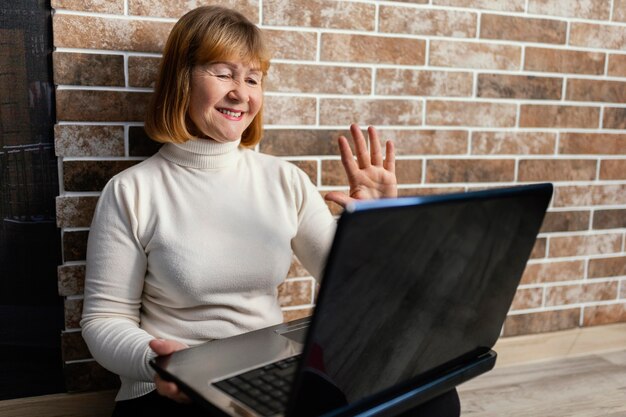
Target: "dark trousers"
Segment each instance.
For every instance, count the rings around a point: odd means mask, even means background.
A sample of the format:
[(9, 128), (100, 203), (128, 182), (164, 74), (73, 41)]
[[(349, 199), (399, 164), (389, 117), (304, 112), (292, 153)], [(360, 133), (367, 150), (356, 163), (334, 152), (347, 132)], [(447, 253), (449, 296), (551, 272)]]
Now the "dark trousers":
[[(113, 413), (113, 417), (149, 417), (170, 416), (207, 417), (208, 413), (194, 405), (180, 404), (161, 396), (155, 391), (150, 393), (139, 398), (117, 402)], [(452, 390), (423, 404), (418, 407), (403, 414), (399, 417), (460, 417), (460, 402), (456, 390)]]

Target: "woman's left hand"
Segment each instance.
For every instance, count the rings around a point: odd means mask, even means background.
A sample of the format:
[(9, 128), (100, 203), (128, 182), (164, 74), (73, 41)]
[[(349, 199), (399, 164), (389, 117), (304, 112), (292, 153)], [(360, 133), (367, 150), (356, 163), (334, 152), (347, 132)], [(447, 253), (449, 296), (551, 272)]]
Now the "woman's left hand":
[(370, 147), (368, 152), (366, 141), (358, 125), (352, 123), (350, 130), (353, 139), (356, 155), (356, 162), (346, 137), (340, 136), (338, 140), (342, 163), (347, 175), (350, 188), (349, 195), (337, 191), (333, 191), (326, 194), (325, 199), (336, 203), (344, 207), (350, 202), (359, 199), (368, 199), (391, 198), (397, 197), (397, 181), (395, 173), (395, 154), (393, 141), (386, 141), (386, 154), (384, 159), (381, 151), (381, 147), (376, 130), (373, 126), (368, 127), (368, 135)]

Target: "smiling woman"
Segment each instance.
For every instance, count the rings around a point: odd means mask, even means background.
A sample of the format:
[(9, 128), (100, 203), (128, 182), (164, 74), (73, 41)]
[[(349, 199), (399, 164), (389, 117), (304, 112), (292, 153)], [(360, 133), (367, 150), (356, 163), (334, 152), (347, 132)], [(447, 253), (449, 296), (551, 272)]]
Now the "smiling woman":
[[(214, 118), (208, 108), (210, 103), (214, 103), (212, 107), (217, 112), (216, 104), (222, 105), (224, 110), (230, 110), (227, 104), (235, 109), (234, 113), (249, 105), (248, 101), (252, 97), (256, 112), (246, 109), (246, 115), (241, 125), (245, 124), (243, 132), (235, 139), (241, 138), (241, 146), (252, 147), (260, 141), (262, 133), (262, 80), (270, 66), (269, 55), (260, 30), (239, 13), (224, 8), (198, 8), (184, 15), (173, 28), (166, 44), (155, 89), (145, 122), (145, 130), (152, 139), (161, 142), (182, 143), (194, 137), (211, 136), (206, 134), (207, 117)], [(218, 89), (216, 84), (204, 83), (208, 79), (216, 78), (225, 83)]]
[[(277, 288), (287, 275), (294, 254), (313, 277), (320, 279), (334, 234), (335, 221), (320, 194), (305, 172), (282, 159), (253, 151), (262, 134), (263, 82), (270, 64), (261, 31), (238, 12), (215, 6), (206, 6), (190, 11), (176, 23), (167, 42), (144, 130), (153, 140), (165, 143), (155, 155), (113, 177), (102, 191), (89, 232), (83, 313), (81, 323), (83, 337), (96, 361), (122, 379), (114, 415), (191, 415), (197, 411), (176, 385), (158, 378), (148, 365), (151, 358), (215, 339), (230, 337), (283, 322)], [(397, 195), (393, 145), (388, 141), (384, 158), (375, 128), (368, 128), (369, 146), (359, 126), (351, 125), (356, 161), (346, 138), (339, 137), (339, 147), (350, 184), (350, 196), (337, 192), (327, 193), (327, 199), (343, 205), (353, 199), (393, 197)]]

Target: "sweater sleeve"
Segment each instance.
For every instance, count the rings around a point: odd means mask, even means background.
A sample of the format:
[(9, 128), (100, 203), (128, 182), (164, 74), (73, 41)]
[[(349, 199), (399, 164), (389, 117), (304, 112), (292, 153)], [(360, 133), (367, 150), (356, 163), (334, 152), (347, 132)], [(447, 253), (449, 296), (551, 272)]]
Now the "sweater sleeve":
[(321, 280), (327, 257), (333, 240), (336, 227), (336, 223), (328, 207), (317, 189), (306, 174), (300, 170), (296, 168), (295, 185), (294, 183), (296, 202), (298, 209), (298, 228), (297, 233), (292, 242), (292, 249), (302, 264), (317, 281)]
[(147, 344), (154, 338), (139, 327), (140, 319), (141, 298), (147, 263), (145, 251), (138, 238), (138, 226), (135, 206), (135, 197), (121, 184), (113, 178), (105, 187), (99, 200), (89, 233), (83, 314), (81, 324), (83, 336), (94, 358), (105, 368), (121, 376), (144, 381), (152, 381), (154, 374), (148, 364), (148, 360), (155, 355)]

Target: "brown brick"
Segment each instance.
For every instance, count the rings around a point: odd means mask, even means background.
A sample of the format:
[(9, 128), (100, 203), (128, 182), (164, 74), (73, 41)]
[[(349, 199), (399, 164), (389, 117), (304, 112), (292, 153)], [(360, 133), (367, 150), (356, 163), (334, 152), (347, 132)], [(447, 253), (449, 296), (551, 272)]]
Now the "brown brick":
[(258, 0), (212, 0), (199, 2), (195, 1), (161, 0), (157, 1), (153, 0), (129, 0), (128, 10), (130, 15), (178, 18), (198, 6), (205, 4), (215, 4), (234, 9), (241, 13), (254, 23), (259, 23), (258, 8)]
[(149, 138), (142, 126), (129, 126), (129, 156), (143, 157), (147, 157), (155, 154), (162, 145), (162, 143), (156, 142)]
[(589, 278), (600, 278), (609, 277), (626, 276), (626, 256), (619, 256), (617, 257), (589, 259), (588, 272)]
[(546, 288), (546, 306), (557, 306), (584, 302), (605, 301), (617, 298), (617, 282), (603, 282), (601, 283), (596, 283), (558, 286)]
[(86, 252), (88, 233), (87, 231), (80, 231), (66, 232), (68, 231), (62, 233), (63, 254), (64, 262), (78, 261), (82, 261), (86, 259)]
[(266, 91), (277, 92), (293, 92), (339, 94), (369, 94), (371, 90), (371, 84), (372, 70), (365, 68), (356, 68), (314, 65), (274, 64), (268, 74), (266, 86)]
[(313, 307), (307, 307), (305, 308), (297, 309), (283, 310), (283, 318), (284, 322), (287, 322), (307, 317), (311, 316), (313, 313)]
[(289, 279), (278, 286), (278, 301), (282, 307), (304, 305), (309, 305), (312, 303), (313, 291), (313, 279)]
[(607, 180), (621, 180), (626, 179), (626, 159), (617, 160), (611, 159), (601, 160), (600, 164), (600, 179)]
[(622, 228), (626, 228), (626, 209), (614, 209), (612, 210), (598, 210), (594, 211), (593, 220), (593, 229), (605, 229)]
[(85, 270), (85, 265), (62, 265), (57, 268), (58, 282), (58, 295), (63, 296), (78, 295), (82, 294), (84, 290)]
[(286, 59), (312, 61), (316, 61), (317, 49), (317, 34), (312, 32), (301, 32), (286, 30), (276, 30), (264, 29), (263, 32), (266, 38), (268, 46), (271, 50), (271, 54), (274, 59)]
[(65, 161), (63, 164), (63, 180), (66, 191), (100, 191), (112, 176), (133, 165), (139, 161), (119, 160), (116, 161)]
[(345, 125), (349, 123), (357, 123), (363, 126), (372, 125), (421, 125), (422, 119), (422, 102), (415, 100), (405, 100), (387, 99), (379, 100), (357, 99), (320, 99), (320, 124), (325, 125)]
[(403, 69), (378, 69), (376, 75), (376, 94), (381, 95), (401, 95), (434, 96), (467, 97), (472, 96), (472, 74), (468, 72), (436, 71), (426, 71)]
[(270, 26), (286, 26), (342, 29), (366, 31), (372, 31), (375, 27), (375, 5), (371, 4), (346, 2), (339, 2), (328, 0), (320, 0), (313, 2), (306, 0), (276, 0), (263, 3), (263, 24)]
[(598, 107), (578, 106), (544, 105), (526, 105), (522, 104), (520, 112), (520, 127), (543, 127), (566, 128), (598, 128), (600, 111)]
[(79, 323), (82, 317), (83, 301), (82, 299), (65, 299), (64, 303), (65, 319), (65, 329), (72, 329), (81, 328)]
[(129, 121), (143, 121), (150, 93), (118, 91), (99, 91), (77, 90), (57, 90), (56, 97), (57, 119), (64, 121), (102, 121), (106, 122)]
[(397, 155), (442, 155), (467, 154), (468, 132), (460, 130), (393, 130), (381, 129), (379, 133), (380, 140), (393, 139)]
[(555, 212), (548, 212), (545, 217), (540, 232), (544, 233), (570, 231), (582, 231), (590, 229), (589, 228), (590, 211), (559, 211)]
[(323, 33), (321, 37), (321, 61), (360, 62), (382, 64), (413, 65), (425, 65), (426, 41), (419, 39), (343, 34)]
[(295, 129), (272, 129), (270, 130), (265, 130), (263, 139), (260, 144), (260, 151), (268, 154), (280, 156), (338, 155), (339, 155), (339, 149), (337, 145), (337, 138), (341, 135), (349, 137), (348, 131), (331, 130)]
[(610, 1), (606, 0), (558, 0), (554, 1), (538, 0), (529, 0), (528, 7), (528, 13), (537, 14), (557, 16), (596, 20), (607, 20), (610, 12)]
[(72, 197), (60, 196), (56, 198), (56, 210), (57, 226), (61, 228), (68, 227), (89, 227), (94, 213), (98, 198), (89, 196), (83, 197)]
[(516, 105), (504, 103), (491, 103), (464, 101), (441, 101), (433, 100), (426, 103), (426, 123), (430, 125), (459, 126), (496, 127), (514, 127), (516, 118)]
[(160, 58), (132, 56), (128, 56), (128, 82), (130, 87), (146, 87), (153, 88), (157, 79), (160, 61)]
[(321, 183), (324, 186), (330, 185), (331, 186), (347, 186), (348, 182), (346, 174), (342, 164), (340, 160), (322, 160)]
[(481, 21), (480, 38), (491, 39), (511, 40), (529, 42), (559, 44), (564, 44), (566, 39), (567, 24), (563, 21), (554, 20), (487, 14), (481, 15)]
[(85, 342), (80, 332), (75, 331), (73, 332), (62, 332), (61, 337), (61, 348), (63, 361), (69, 361), (82, 360), (91, 358), (91, 355)]
[(621, 103), (626, 102), (626, 82), (616, 81), (577, 79), (569, 79), (567, 83), (567, 99), (574, 101), (595, 101)]
[[(69, 392), (88, 391), (99, 391), (117, 388), (120, 384), (120, 380), (118, 376), (105, 369), (95, 361), (83, 361), (65, 364), (64, 369), (66, 388)], [(108, 405), (108, 401), (102, 403), (103, 408)], [(112, 397), (109, 401), (113, 401)]]
[(570, 309), (548, 311), (533, 313), (514, 315), (509, 315), (505, 321), (503, 332), (505, 337), (556, 331), (574, 328), (578, 327), (580, 316), (580, 308), (572, 308)]
[(51, 0), (51, 7), (54, 9), (65, 9), (78, 11), (104, 13), (119, 14), (124, 14), (124, 0), (92, 0), (88, 1), (82, 0)]
[[(501, 11), (522, 12), (525, 10), (525, 0), (510, 0), (506, 1), (496, 0), (433, 0), (432, 5), (440, 5), (478, 9), (485, 9)], [(423, 2), (427, 4), (427, 1)]]
[(615, 21), (622, 22), (626, 22), (626, 0), (614, 0), (613, 19)]
[(626, 108), (617, 108), (605, 107), (604, 112), (602, 123), (602, 127), (606, 129), (626, 129)]
[(523, 155), (538, 154), (553, 154), (556, 141), (556, 134), (543, 132), (473, 132), (471, 140), (472, 144), (471, 154), (488, 154), (492, 155), (501, 154), (519, 154)]
[(55, 141), (55, 155), (63, 157), (100, 156), (124, 156), (124, 130), (123, 126), (106, 126), (72, 125), (55, 125), (54, 129)]
[(583, 311), (583, 326), (589, 326), (602, 325), (615, 323), (626, 322), (626, 304), (622, 303), (623, 304), (616, 304), (592, 306), (586, 306)]
[(549, 257), (558, 257), (587, 255), (616, 253), (621, 251), (621, 244), (622, 236), (618, 233), (601, 234), (576, 236), (571, 236), (551, 237), (549, 245)]
[(573, 186), (556, 187), (553, 202), (553, 207), (578, 206), (601, 205), (621, 205), (626, 204), (626, 184), (611, 184), (607, 185)]
[(272, 125), (311, 125), (315, 124), (316, 120), (317, 103), (315, 98), (305, 97), (281, 96), (266, 96), (264, 106), (264, 123)]
[(519, 165), (518, 180), (526, 182), (539, 181), (561, 181), (594, 180), (596, 176), (597, 161), (585, 159), (577, 159), (565, 160), (561, 159), (555, 160), (542, 159), (540, 160), (520, 160)]
[(293, 256), (291, 265), (287, 274), (287, 278), (306, 277), (310, 276), (309, 272), (304, 268), (296, 256)]
[(530, 259), (539, 259), (544, 258), (546, 257), (547, 245), (547, 239), (545, 238), (537, 238), (534, 245), (530, 255)]
[(604, 73), (605, 57), (605, 53), (572, 50), (554, 49), (532, 47), (528, 46), (525, 51), (525, 56), (524, 69), (530, 71), (556, 72), (563, 73), (602, 75)]
[(497, 160), (493, 159), (433, 159), (426, 162), (426, 183), (456, 183), (479, 182), (507, 182), (513, 180), (515, 164), (514, 160), (508, 159)]
[(429, 64), (432, 66), (453, 67), (457, 67), (477, 69), (489, 69), (518, 70), (521, 66), (521, 47), (517, 46), (503, 45), (496, 45), (483, 43), (467, 42), (458, 42), (439, 40), (431, 40), (429, 54)]
[(559, 154), (601, 154), (622, 155), (626, 154), (626, 134), (594, 133), (573, 133), (565, 132), (561, 134), (559, 142)]
[(478, 74), (477, 97), (496, 98), (544, 99), (559, 100), (561, 97), (562, 86), (563, 80), (560, 78), (548, 77), (525, 76), (494, 74)]
[(513, 300), (511, 305), (510, 310), (514, 311), (541, 307), (542, 304), (543, 290), (542, 288), (528, 288), (524, 289), (518, 289)]
[(53, 69), (54, 83), (58, 85), (112, 86), (125, 86), (124, 71), (124, 60), (122, 55), (110, 55), (96, 54), (53, 52)]
[(626, 77), (626, 54), (609, 54), (608, 73), (609, 76)]
[(564, 281), (579, 280), (584, 278), (584, 261), (580, 260), (581, 261), (569, 261), (529, 264), (527, 265), (521, 280), (521, 284), (530, 284), (552, 282)]
[(55, 14), (53, 18), (54, 46), (58, 47), (112, 50), (151, 52), (161, 52), (173, 23), (152, 21), (108, 18), (59, 14)]
[(422, 179), (422, 169), (423, 161), (416, 159), (403, 159), (399, 160), (396, 160), (396, 173), (398, 184), (416, 184), (421, 183)]
[(388, 6), (382, 5), (380, 8), (379, 27), (379, 31), (389, 33), (395, 33), (419, 35), (441, 36), (463, 38), (475, 38), (477, 27), (477, 14), (472, 12), (445, 10), (421, 9), (396, 6)]
[(310, 179), (313, 184), (317, 184), (318, 161), (312, 160), (290, 160), (290, 162), (300, 168), (304, 173), (308, 175)]
[(594, 48), (622, 50), (626, 48), (626, 27), (622, 26), (613, 26), (591, 23), (571, 22), (569, 44), (573, 46), (580, 46)]

